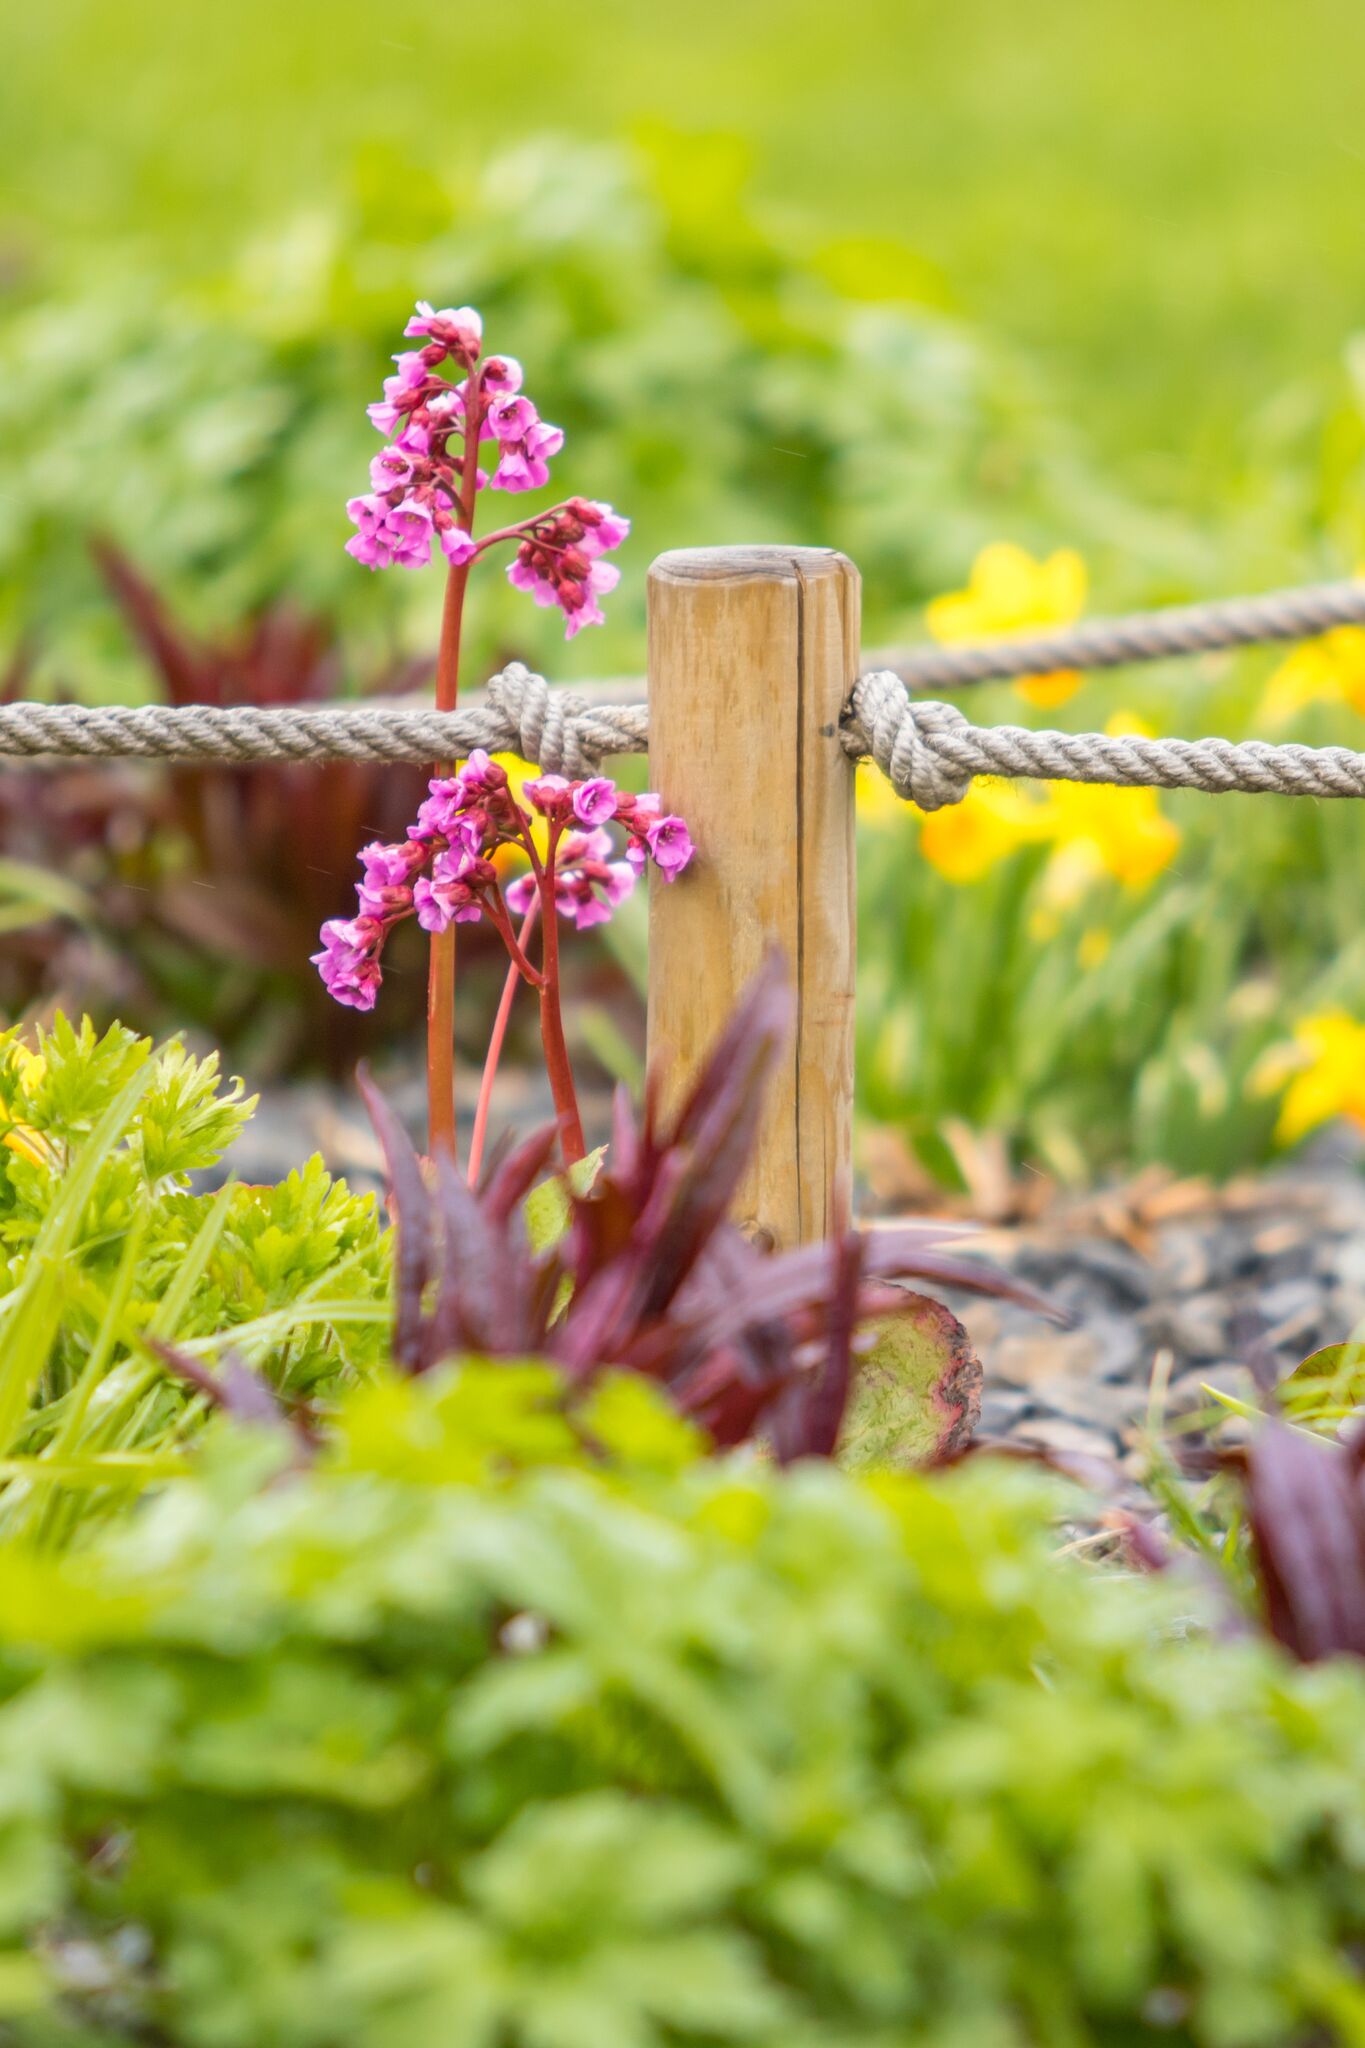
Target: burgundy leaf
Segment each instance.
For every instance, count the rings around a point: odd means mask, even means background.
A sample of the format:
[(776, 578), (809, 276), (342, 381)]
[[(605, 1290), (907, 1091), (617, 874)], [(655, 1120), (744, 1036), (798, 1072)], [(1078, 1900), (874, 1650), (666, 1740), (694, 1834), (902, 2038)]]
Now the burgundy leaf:
[(1256, 1434), (1247, 1461), (1247, 1494), (1257, 1561), (1270, 1632), (1305, 1663), (1343, 1651), (1365, 1657), (1365, 1511), (1357, 1451), (1269, 1419)]
[(395, 1292), (396, 1308), (393, 1348), (396, 1363), (410, 1371), (420, 1371), (426, 1362), (423, 1337), (423, 1295), (433, 1270), (434, 1247), (433, 1206), (417, 1154), (402, 1124), (363, 1066), (357, 1070), (358, 1083), (383, 1151), (389, 1177), (396, 1228)]
[(480, 1201), (497, 1223), (504, 1224), (514, 1215), (531, 1190), (545, 1175), (556, 1147), (555, 1127), (548, 1126), (527, 1139), (504, 1159), (497, 1161), (487, 1174), (480, 1192)]
[(932, 1355), (931, 1426), (918, 1432), (934, 1452), (958, 1448), (973, 1426), (980, 1369), (959, 1326), (944, 1307), (889, 1283), (933, 1278), (1047, 1309), (1033, 1291), (1004, 1273), (937, 1249), (959, 1230), (931, 1221), (776, 1252), (743, 1236), (729, 1213), (759, 1130), (766, 1087), (782, 1056), (792, 1009), (777, 962), (769, 962), (744, 999), (671, 1128), (659, 1117), (657, 1076), (637, 1121), (625, 1094), (616, 1097), (612, 1157), (590, 1194), (569, 1194), (569, 1234), (547, 1253), (532, 1255), (519, 1209), (548, 1159), (552, 1129), (495, 1166), (481, 1190), (471, 1192), (448, 1160), (437, 1163), (435, 1206), (407, 1137), (368, 1081), (365, 1093), (389, 1162), (399, 1234), (399, 1325), (394, 1354), (412, 1372), (465, 1347), (492, 1357), (550, 1356), (580, 1388), (605, 1367), (625, 1368), (653, 1380), (722, 1447), (763, 1433), (778, 1459), (830, 1455), (838, 1441), (855, 1375), (859, 1327), (872, 1318), (914, 1319), (936, 1314), (950, 1335)]
[(527, 1343), (526, 1298), (507, 1226), (469, 1188), (452, 1159), (442, 1154), (436, 1163), (438, 1209), (443, 1226), (443, 1262), (436, 1289), (435, 1320), (451, 1329), (442, 1349), (447, 1352), (459, 1343), (482, 1352), (523, 1351)]
[(126, 555), (108, 537), (94, 537), (90, 544), (95, 560), (138, 641), (163, 679), (170, 702), (178, 706), (196, 703), (222, 704), (222, 694), (213, 663), (207, 662), (186, 635), (176, 630), (162, 601)]
[(871, 1276), (928, 1282), (986, 1296), (1009, 1300), (1066, 1328), (1073, 1318), (1035, 1289), (1000, 1269), (974, 1260), (939, 1256), (931, 1249), (907, 1250), (899, 1261), (872, 1251), (864, 1263)]
[(296, 1452), (311, 1456), (314, 1445), (303, 1419), (289, 1410), (266, 1380), (237, 1353), (228, 1350), (217, 1373), (209, 1369), (200, 1359), (149, 1333), (142, 1341), (168, 1371), (203, 1394), (212, 1405), (243, 1422), (288, 1432)]
[(802, 1457), (833, 1457), (852, 1385), (854, 1336), (858, 1320), (863, 1244), (858, 1234), (850, 1231), (833, 1248), (834, 1273), (826, 1313), (824, 1360), (808, 1385), (792, 1385), (778, 1400), (770, 1426), (775, 1455), (782, 1464)]

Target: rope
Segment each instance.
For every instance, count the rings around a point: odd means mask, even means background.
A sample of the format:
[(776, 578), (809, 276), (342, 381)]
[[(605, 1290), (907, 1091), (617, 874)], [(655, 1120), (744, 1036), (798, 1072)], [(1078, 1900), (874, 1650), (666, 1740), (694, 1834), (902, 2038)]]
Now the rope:
[(22, 703), (0, 706), (0, 757), (133, 757), (222, 763), (339, 761), (428, 762), (467, 754), (473, 747), (516, 752), (550, 772), (588, 776), (603, 755), (642, 751), (648, 738), (645, 706), (594, 706), (573, 692), (555, 690), (517, 663), (491, 679), (482, 701), (453, 712), (367, 705), (308, 708), (124, 707), (112, 708)]
[(1365, 755), (1345, 749), (1212, 738), (1195, 740), (1065, 733), (1012, 726), (973, 727), (955, 705), (909, 698), (902, 678), (888, 670), (865, 675), (856, 683), (841, 727), (844, 749), (855, 758), (871, 757), (900, 795), (928, 812), (962, 801), (977, 774), (1114, 785), (1335, 797), (1365, 797)]
[(1325, 584), (1080, 623), (1051, 633), (999, 639), (986, 644), (955, 647), (920, 647), (874, 656), (879, 666), (890, 670), (911, 688), (940, 689), (1071, 669), (1097, 669), (1257, 643), (1309, 638), (1343, 625), (1365, 624), (1365, 583), (1364, 579)]
[[(476, 747), (517, 753), (549, 772), (584, 778), (607, 756), (644, 751), (648, 742), (648, 705), (592, 702), (574, 692), (550, 689), (545, 680), (516, 662), (492, 678), (482, 699), (453, 712), (371, 705), (280, 709), (191, 707), (96, 708), (22, 703), (0, 706), (0, 758), (130, 757), (217, 763), (362, 761), (427, 762), (463, 756)], [(858, 679), (841, 723), (841, 744), (853, 758), (871, 757), (902, 796), (928, 811), (961, 801), (977, 774), (1133, 786), (1338, 797), (1365, 797), (1365, 755), (1337, 747), (1061, 733), (1013, 726), (975, 728), (953, 704), (909, 698), (902, 675), (882, 669)]]

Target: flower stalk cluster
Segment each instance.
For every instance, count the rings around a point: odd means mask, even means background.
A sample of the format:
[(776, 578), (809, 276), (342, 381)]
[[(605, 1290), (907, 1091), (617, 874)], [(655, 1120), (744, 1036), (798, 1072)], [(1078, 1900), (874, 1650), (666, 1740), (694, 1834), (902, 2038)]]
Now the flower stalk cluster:
[[(482, 318), (472, 307), (438, 309), (422, 300), (403, 332), (413, 345), (394, 356), (395, 369), (367, 414), (386, 444), (370, 463), (370, 490), (347, 501), (355, 532), (346, 545), (351, 556), (369, 569), (423, 567), (438, 549), (449, 568), (436, 673), (436, 708), (451, 711), (458, 702), (461, 639), (467, 581), (475, 561), (500, 544), (514, 548), (507, 578), (541, 605), (559, 607), (568, 637), (604, 619), (600, 599), (620, 580), (618, 568), (604, 559), (628, 537), (629, 523), (608, 504), (575, 496), (475, 539), (476, 503), (485, 489), (516, 494), (545, 488), (565, 438), (523, 391), (523, 369), (513, 356), (485, 353)], [(451, 844), (420, 880), (411, 855), (393, 849), (373, 850), (373, 902), (397, 905), (407, 890), (401, 915), (417, 914), (432, 936), (428, 994), (427, 1055), (430, 1147), (455, 1154), (453, 1046), (455, 1003), (455, 925), (488, 914), (473, 893), (490, 885), (469, 847)], [(363, 901), (357, 918), (324, 927), (324, 973), (339, 999), (368, 1008), (378, 984), (378, 955), (391, 918)], [(599, 900), (600, 877), (584, 873), (570, 886), (588, 886), (579, 908)], [(600, 848), (580, 856), (601, 866)], [(547, 951), (557, 943), (547, 930)]]
[[(486, 920), (498, 933), (513, 963), (492, 1033), (476, 1120), (471, 1172), (477, 1172), (492, 1080), (517, 976), (538, 990), (542, 1038), (567, 1161), (582, 1156), (583, 1141), (560, 1015), (558, 919), (585, 930), (608, 919), (650, 863), (669, 881), (687, 864), (693, 848), (682, 820), (665, 816), (656, 797), (632, 797), (601, 776), (572, 783), (549, 774), (523, 784), (524, 809), (501, 766), (477, 751), (457, 774), (441, 763), (405, 842), (364, 848), (356, 916), (325, 923), (316, 963), (336, 1000), (365, 1011), (376, 1003), (384, 944), (395, 924), (414, 916), (431, 938), (427, 1038), (429, 1149), (455, 1155), (453, 1055), (456, 927)], [(437, 309), (423, 300), (404, 329), (405, 349), (367, 415), (386, 443), (370, 464), (370, 489), (346, 505), (356, 532), (345, 545), (369, 569), (422, 567), (439, 556), (449, 568), (434, 692), (438, 710), (456, 708), (466, 585), (474, 564), (497, 546), (511, 548), (507, 579), (541, 606), (560, 610), (567, 638), (604, 619), (600, 600), (620, 579), (609, 557), (628, 536), (630, 523), (605, 502), (574, 496), (475, 538), (476, 508), (484, 490), (518, 494), (546, 487), (564, 432), (541, 418), (514, 357), (485, 352), (482, 319), (472, 307)], [(529, 871), (502, 893), (498, 866), (508, 847), (524, 855)], [(537, 921), (542, 929), (539, 965), (526, 952)]]
[[(382, 955), (388, 936), (399, 923), (414, 916), (425, 931), (439, 938), (458, 925), (486, 921), (498, 933), (518, 976), (538, 993), (542, 1038), (567, 1163), (583, 1156), (583, 1136), (563, 1031), (559, 989), (558, 918), (584, 931), (607, 920), (650, 865), (669, 883), (688, 865), (694, 849), (683, 819), (664, 813), (656, 795), (631, 795), (602, 775), (576, 781), (550, 774), (525, 781), (518, 801), (503, 765), (476, 749), (458, 775), (434, 778), (403, 843), (374, 843), (361, 850), (356, 915), (324, 924), (321, 951), (313, 956), (326, 986), (338, 1001), (361, 1010), (373, 1009), (382, 980)], [(533, 922), (533, 908), (540, 914), (543, 932), (540, 965), (533, 964), (512, 924), (513, 914)], [(510, 848), (526, 860), (527, 871), (502, 889), (499, 858)]]
[[(395, 355), (396, 372), (384, 381), (384, 396), (366, 409), (373, 425), (389, 439), (370, 464), (370, 490), (347, 501), (347, 512), (358, 532), (346, 543), (349, 554), (370, 569), (426, 567), (437, 547), (453, 570), (464, 571), (477, 557), (501, 543), (517, 543), (508, 579), (543, 605), (558, 605), (566, 618), (566, 638), (603, 618), (598, 599), (617, 584), (620, 571), (602, 559), (625, 540), (630, 524), (606, 504), (576, 497), (476, 540), (472, 532), (474, 500), (486, 488), (517, 494), (547, 486), (550, 462), (564, 447), (564, 431), (544, 420), (523, 389), (523, 367), (510, 355), (482, 355), (482, 320), (474, 308), (435, 310), (421, 301), (404, 337), (423, 344)], [(485, 447), (491, 451), (487, 468), (479, 458)]]

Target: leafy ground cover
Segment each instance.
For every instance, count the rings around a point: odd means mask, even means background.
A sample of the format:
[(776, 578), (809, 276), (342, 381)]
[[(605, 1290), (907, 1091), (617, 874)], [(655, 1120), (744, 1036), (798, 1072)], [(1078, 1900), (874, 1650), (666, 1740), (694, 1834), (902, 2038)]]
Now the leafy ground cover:
[(1362, 1671), (1345, 1659), (1298, 1670), (1265, 1641), (1223, 1639), (1216, 1600), (1184, 1583), (1106, 1578), (1053, 1557), (1050, 1497), (1023, 1472), (855, 1480), (818, 1464), (788, 1473), (702, 1460), (680, 1423), (622, 1380), (602, 1382), (576, 1432), (545, 1370), (469, 1367), (419, 1383), (380, 1380), (347, 1398), (323, 1461), (291, 1477), (269, 1443), (234, 1432), (147, 1514), (61, 1560), (8, 1546), (0, 1605), (5, 2020), (24, 2044), (134, 2041), (409, 2044), (455, 2028), (463, 2043), (568, 2048), (605, 2039), (636, 2044), (934, 2041), (1241, 2044), (1360, 2040)]

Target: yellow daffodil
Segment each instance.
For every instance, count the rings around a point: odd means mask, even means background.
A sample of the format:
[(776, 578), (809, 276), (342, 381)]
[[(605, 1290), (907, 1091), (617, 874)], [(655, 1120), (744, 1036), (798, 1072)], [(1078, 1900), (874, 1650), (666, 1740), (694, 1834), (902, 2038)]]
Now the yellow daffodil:
[(1112, 933), (1104, 927), (1095, 926), (1087, 929), (1081, 936), (1077, 949), (1077, 962), (1083, 969), (1088, 971), (1099, 967), (1109, 955), (1112, 947)]
[[(1068, 623), (1079, 617), (1085, 602), (1087, 583), (1085, 564), (1077, 552), (1064, 548), (1039, 561), (1013, 543), (997, 542), (982, 549), (973, 564), (966, 589), (935, 598), (926, 609), (926, 624), (933, 638), (945, 643), (968, 642), (1020, 634)], [(1014, 687), (1020, 695), (1039, 707), (1050, 708), (1066, 702), (1080, 688), (1082, 677), (1074, 671), (1018, 679)]]
[(922, 816), (920, 845), (924, 857), (949, 880), (958, 883), (974, 883), (1019, 848), (1047, 836), (1043, 818), (1045, 806), (1021, 794), (1005, 781), (985, 777), (974, 782), (963, 801)]
[(1101, 786), (1058, 784), (1049, 793), (1044, 824), (1057, 849), (1049, 865), (1044, 887), (1048, 900), (1060, 908), (1077, 902), (1095, 882), (1109, 877), (1134, 890), (1145, 887), (1170, 864), (1181, 842), (1180, 828), (1162, 813), (1156, 790), (1144, 788), (1117, 790)]
[(1297, 648), (1275, 671), (1268, 682), (1261, 704), (1261, 717), (1270, 724), (1283, 724), (1312, 702), (1343, 703), (1365, 716), (1365, 628), (1345, 625)]
[(1291, 1144), (1335, 1116), (1346, 1116), (1365, 1129), (1365, 1026), (1339, 1007), (1308, 1016), (1297, 1024), (1291, 1045), (1274, 1047), (1254, 1067), (1249, 1083), (1250, 1093), (1264, 1096), (1285, 1088), (1275, 1132), (1278, 1143)]

